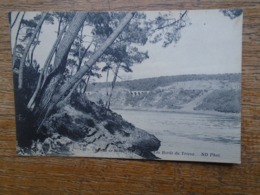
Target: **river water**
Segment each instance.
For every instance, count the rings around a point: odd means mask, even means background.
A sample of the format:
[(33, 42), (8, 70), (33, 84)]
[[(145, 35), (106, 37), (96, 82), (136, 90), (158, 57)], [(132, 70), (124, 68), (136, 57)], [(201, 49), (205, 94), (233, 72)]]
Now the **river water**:
[(224, 114), (222, 115), (191, 113), (161, 112), (138, 111), (128, 110), (113, 110), (121, 115), (124, 119), (130, 122), (136, 126), (156, 136), (161, 142), (161, 146), (158, 151), (154, 152), (154, 154), (163, 160), (201, 161), (212, 162), (240, 163), (240, 116), (236, 115), (230, 115)]

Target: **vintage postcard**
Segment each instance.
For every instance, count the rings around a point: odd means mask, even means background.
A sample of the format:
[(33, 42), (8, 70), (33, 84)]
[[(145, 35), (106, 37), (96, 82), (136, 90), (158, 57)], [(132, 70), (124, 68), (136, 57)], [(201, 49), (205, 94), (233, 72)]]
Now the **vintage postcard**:
[(24, 156), (71, 156), (140, 159), (231, 163), (240, 163), (241, 121), (241, 79), (242, 29), (243, 9), (224, 9), (222, 10), (198, 10), (110, 12), (15, 12), (9, 13), (14, 82), (17, 136), (17, 154)]

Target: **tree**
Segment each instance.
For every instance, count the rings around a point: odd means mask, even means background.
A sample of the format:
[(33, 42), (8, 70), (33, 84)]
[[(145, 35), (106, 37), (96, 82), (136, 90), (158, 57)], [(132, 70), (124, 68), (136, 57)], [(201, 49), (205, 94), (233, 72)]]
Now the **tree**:
[(122, 69), (126, 72), (132, 72), (131, 66), (133, 66), (133, 64), (141, 63), (142, 62), (149, 57), (147, 52), (140, 52), (137, 47), (134, 47), (125, 41), (118, 45), (114, 48), (111, 46), (113, 48), (108, 49), (105, 53), (111, 56), (110, 60), (109, 61), (113, 63), (108, 67), (106, 68), (108, 72), (110, 68), (112, 71), (113, 69), (111, 65), (115, 65), (114, 73), (114, 77), (111, 84), (111, 89), (109, 95), (107, 91), (107, 95), (106, 106), (108, 109), (110, 108), (111, 98), (115, 87), (119, 72), (120, 69)]
[(38, 109), (37, 111), (41, 113), (44, 117), (44, 114), (48, 108), (49, 102), (50, 102), (53, 95), (56, 91), (60, 80), (62, 77), (62, 73), (64, 72), (70, 48), (74, 40), (78, 33), (86, 18), (87, 13), (79, 12), (75, 14), (75, 15), (70, 23), (70, 24), (60, 43), (55, 57), (54, 62), (51, 73), (49, 74), (43, 87), (41, 91)]

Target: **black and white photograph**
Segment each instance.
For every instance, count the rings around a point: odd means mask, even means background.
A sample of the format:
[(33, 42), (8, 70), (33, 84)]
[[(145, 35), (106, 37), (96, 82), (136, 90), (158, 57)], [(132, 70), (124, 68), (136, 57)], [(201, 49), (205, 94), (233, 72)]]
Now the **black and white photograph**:
[(134, 11), (122, 12), (118, 11), (104, 12), (31, 12), (18, 11), (10, 12), (9, 16), (15, 101), (16, 123), (16, 144), (17, 156), (59, 156), (113, 158), (155, 160), (189, 161), (229, 163), (241, 163), (241, 86), (243, 9), (213, 9), (211, 10), (190, 10)]

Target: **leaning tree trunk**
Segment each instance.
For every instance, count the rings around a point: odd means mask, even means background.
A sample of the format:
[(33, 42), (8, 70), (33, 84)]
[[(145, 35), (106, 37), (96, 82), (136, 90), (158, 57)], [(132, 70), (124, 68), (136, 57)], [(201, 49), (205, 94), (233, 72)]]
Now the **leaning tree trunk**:
[(31, 67), (33, 63), (34, 53), (34, 52), (39, 42), (40, 31), (39, 33), (38, 31), (36, 38), (36, 40), (32, 49), (31, 54), (30, 61), (30, 65)]
[(67, 52), (70, 48), (77, 35), (85, 20), (87, 15), (87, 13), (79, 12), (77, 13), (76, 13), (71, 22), (68, 29), (63, 38), (60, 44), (55, 57), (53, 71), (61, 66), (61, 62), (63, 59), (63, 58)]
[(36, 88), (28, 104), (27, 103), (27, 108), (31, 110), (33, 109), (35, 102), (36, 97), (37, 97), (40, 90), (41, 86), (43, 86), (46, 80), (47, 75), (47, 71), (51, 61), (54, 55), (56, 49), (58, 45), (59, 44), (63, 34), (65, 32), (67, 25), (66, 25), (60, 33), (58, 37), (53, 45), (52, 49), (49, 54), (46, 60), (42, 71), (39, 76)]
[(56, 88), (58, 85), (66, 66), (67, 58), (72, 44), (78, 34), (78, 33), (86, 18), (87, 14), (88, 13), (86, 13), (80, 12), (76, 13), (71, 22), (68, 29), (64, 35), (59, 45), (54, 61), (53, 67), (53, 71), (49, 74), (47, 79), (46, 80), (44, 85), (41, 90), (40, 97), (41, 98), (37, 109), (44, 115), (44, 114), (48, 108), (49, 103), (53, 95), (56, 91), (57, 90)]
[(47, 14), (48, 13), (43, 13), (41, 17), (40, 21), (37, 25), (35, 30), (30, 39), (26, 47), (21, 60), (19, 69), (18, 82), (18, 89), (22, 89), (23, 87), (23, 71), (26, 59), (27, 56), (31, 46), (37, 34), (40, 30), (43, 23)]
[(80, 68), (80, 69), (71, 79), (67, 80), (53, 96), (48, 106), (48, 108), (43, 119), (39, 126), (38, 130), (38, 132), (41, 127), (44, 121), (49, 115), (53, 109), (56, 105), (73, 86), (88, 72), (92, 69), (92, 67), (100, 57), (105, 51), (115, 40), (124, 29), (134, 16), (136, 12), (133, 12), (129, 13), (123, 18), (121, 22), (117, 28), (97, 51), (88, 61), (86, 65)]
[[(64, 99), (62, 102), (64, 103), (62, 104), (64, 104), (69, 101), (71, 96), (73, 93), (77, 88), (82, 81), (80, 79), (73, 87), (68, 94)], [(77, 72), (79, 70), (83, 61), (83, 59), (86, 54), (92, 43), (92, 41), (89, 45), (84, 51), (82, 55), (83, 56), (79, 56), (79, 63), (77, 68)]]
[(111, 99), (113, 92), (113, 88), (114, 90), (115, 85), (119, 70), (120, 66), (120, 64), (117, 64), (117, 65), (114, 77), (112, 82), (111, 91), (110, 93), (106, 104), (108, 110), (110, 107)]
[(82, 55), (79, 59), (79, 63), (77, 69), (77, 71), (80, 69), (81, 65), (86, 54), (93, 42), (93, 40), (84, 51)]
[(108, 67), (107, 71), (106, 80), (106, 100), (105, 107), (107, 107), (107, 105), (109, 97), (109, 85), (108, 81), (109, 75), (109, 71), (110, 71)]
[(56, 104), (72, 86), (84, 76), (89, 71), (99, 58), (105, 51), (114, 41), (123, 30), (133, 17), (135, 13), (134, 12), (132, 13), (128, 13), (123, 19), (118, 27), (110, 36), (98, 50), (88, 61), (86, 65), (80, 68), (80, 70), (70, 79), (64, 84), (61, 87), (58, 93), (56, 93), (52, 100), (52, 104)]
[(66, 24), (62, 30), (60, 33), (59, 31), (59, 35), (56, 40), (52, 48), (52, 49), (49, 54), (48, 57), (45, 62), (43, 72), (43, 81), (41, 85), (41, 89), (43, 87), (47, 78), (48, 74), (48, 68), (50, 65), (51, 61), (53, 58), (54, 54), (55, 54), (59, 44), (61, 40), (64, 33), (65, 32), (68, 25)]

